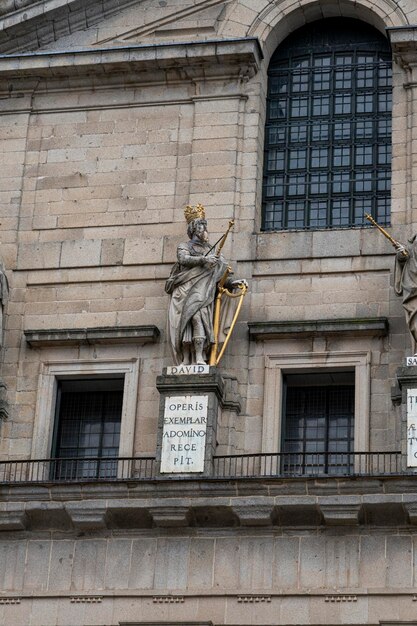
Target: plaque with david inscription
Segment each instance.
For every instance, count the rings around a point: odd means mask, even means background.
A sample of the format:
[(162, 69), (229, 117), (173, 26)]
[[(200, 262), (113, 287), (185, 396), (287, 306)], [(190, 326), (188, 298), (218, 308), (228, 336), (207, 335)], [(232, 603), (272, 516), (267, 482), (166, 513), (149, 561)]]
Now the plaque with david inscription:
[(180, 473), (203, 472), (204, 468), (207, 427), (208, 405), (208, 395), (183, 395), (179, 396), (169, 396), (165, 398), (160, 473)]

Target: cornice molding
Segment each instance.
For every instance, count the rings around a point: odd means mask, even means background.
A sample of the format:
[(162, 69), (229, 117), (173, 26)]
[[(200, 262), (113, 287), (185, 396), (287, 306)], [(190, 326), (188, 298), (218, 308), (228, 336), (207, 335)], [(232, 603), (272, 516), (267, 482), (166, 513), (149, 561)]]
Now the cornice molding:
[(261, 340), (265, 340), (292, 337), (332, 336), (336, 335), (343, 336), (347, 335), (354, 336), (373, 336), (382, 337), (388, 335), (388, 322), (387, 318), (363, 318), (323, 320), (281, 321), (259, 322), (248, 322), (249, 333), (250, 339)]
[(149, 81), (152, 76), (151, 72), (175, 70), (182, 76), (187, 76), (187, 70), (191, 70), (189, 78), (198, 78), (200, 69), (201, 75), (207, 77), (208, 67), (214, 76), (234, 75), (243, 79), (252, 77), (258, 70), (263, 55), (257, 38), (236, 38), (238, 39), (212, 40), (201, 42), (191, 42), (125, 46), (116, 48), (88, 49), (72, 50), (60, 52), (40, 52), (5, 55), (0, 55), (0, 78), (26, 77), (32, 80), (36, 77), (61, 77), (91, 75), (106, 75), (110, 73), (147, 72)]
[(137, 343), (141, 344), (150, 343), (154, 343), (159, 340), (160, 333), (159, 329), (153, 325), (145, 326), (119, 327), (103, 327), (79, 329), (33, 330), (25, 330), (24, 335), (27, 342), (30, 346), (34, 348), (56, 346), (66, 346), (101, 343), (105, 344), (124, 343)]

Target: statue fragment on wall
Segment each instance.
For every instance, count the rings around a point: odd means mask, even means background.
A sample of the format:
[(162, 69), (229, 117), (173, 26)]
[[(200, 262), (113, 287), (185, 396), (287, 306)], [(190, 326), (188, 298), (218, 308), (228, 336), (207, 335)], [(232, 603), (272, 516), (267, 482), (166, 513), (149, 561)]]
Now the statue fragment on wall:
[(417, 235), (413, 236), (406, 245), (396, 240), (369, 215), (364, 215), (391, 243), (395, 247), (396, 253), (394, 275), (394, 288), (396, 295), (401, 296), (407, 324), (412, 338), (412, 350), (415, 355), (417, 348)]
[[(165, 290), (170, 296), (168, 319), (168, 339), (175, 364), (206, 364), (217, 365), (224, 351), (220, 346), (225, 346), (231, 333), (248, 286), (245, 279), (236, 280), (231, 277), (231, 269), (221, 253), (222, 247), (234, 222), (230, 222), (228, 230), (217, 243), (219, 247), (211, 246), (208, 240), (207, 224), (204, 207), (199, 204), (195, 207), (187, 206), (184, 211), (187, 224), (188, 241), (180, 244), (177, 249), (177, 260), (165, 285)], [(238, 307), (233, 306), (237, 298), (239, 302)]]
[(395, 262), (394, 287), (396, 295), (402, 296), (402, 301), (407, 323), (412, 338), (413, 346), (413, 353), (416, 354), (417, 344), (417, 247), (416, 234), (409, 240), (408, 245), (404, 245), (398, 242), (395, 248), (397, 252)]

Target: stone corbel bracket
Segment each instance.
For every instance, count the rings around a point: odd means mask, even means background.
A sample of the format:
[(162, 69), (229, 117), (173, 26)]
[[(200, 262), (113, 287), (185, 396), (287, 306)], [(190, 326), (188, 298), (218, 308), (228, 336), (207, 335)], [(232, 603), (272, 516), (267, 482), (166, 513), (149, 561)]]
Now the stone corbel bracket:
[(417, 70), (417, 26), (404, 26), (402, 27), (398, 27), (388, 28), (387, 30), (390, 40), (394, 59), (408, 74), (408, 80), (410, 84), (417, 82), (416, 68)]
[(0, 508), (0, 531), (13, 531), (26, 529), (28, 522), (28, 517), (23, 503), (1, 503)]
[[(20, 502), (9, 502), (0, 509), (0, 531), (15, 531), (58, 528), (80, 532), (101, 531), (105, 529), (130, 528), (156, 528), (169, 529), (210, 526), (223, 527), (263, 528), (281, 526), (348, 526), (357, 525), (363, 520), (362, 507), (368, 507), (360, 496), (296, 497), (270, 497), (254, 496), (229, 498), (219, 497), (206, 498), (201, 496), (194, 498), (167, 498), (166, 502), (143, 498), (124, 501), (117, 499), (89, 499), (62, 503), (42, 501)], [(411, 524), (415, 523), (412, 507), (408, 511)]]

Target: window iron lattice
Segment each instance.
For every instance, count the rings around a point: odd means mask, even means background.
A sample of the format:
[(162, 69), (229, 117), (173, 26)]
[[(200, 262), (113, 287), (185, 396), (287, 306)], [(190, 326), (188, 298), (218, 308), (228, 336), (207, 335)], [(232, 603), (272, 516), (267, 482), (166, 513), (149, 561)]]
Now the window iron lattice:
[(316, 473), (318, 469), (327, 474), (350, 473), (353, 469), (352, 464), (353, 458), (349, 453), (353, 453), (354, 417), (354, 385), (335, 385), (331, 386), (287, 387), (283, 449), (284, 455), (284, 462), (283, 473), (288, 474), (303, 474)]
[(391, 111), (392, 107), (391, 56), (388, 43), (370, 27), (360, 25), (361, 37), (349, 36), (349, 29), (356, 29), (357, 21), (328, 19), (301, 29), (297, 45), (297, 33), (279, 48), (271, 59), (269, 71), (263, 190), (263, 230), (305, 229), (362, 226), (367, 224), (363, 214), (370, 213), (382, 224), (390, 224), (391, 151)]
[(113, 459), (118, 456), (119, 447), (123, 393), (122, 389), (65, 391), (61, 382), (57, 434), (55, 455), (58, 459), (55, 464), (55, 473), (59, 475), (59, 479), (114, 477), (117, 471), (117, 463)]

